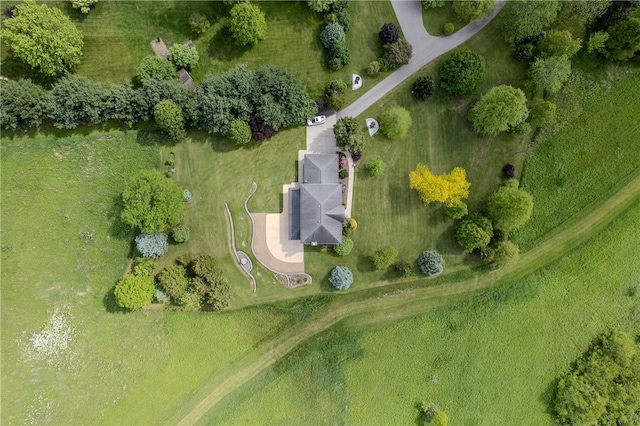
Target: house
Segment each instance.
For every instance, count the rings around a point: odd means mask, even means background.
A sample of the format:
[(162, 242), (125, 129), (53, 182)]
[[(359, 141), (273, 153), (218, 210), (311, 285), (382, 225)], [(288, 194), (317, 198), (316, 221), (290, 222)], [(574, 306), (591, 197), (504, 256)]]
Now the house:
[(342, 243), (342, 225), (345, 220), (345, 208), (343, 204), (342, 186), (338, 181), (339, 159), (338, 154), (306, 154), (302, 162), (303, 172), (303, 182), (299, 183), (297, 187), (289, 189), (289, 232), (290, 240), (301, 240), (302, 244), (319, 245), (333, 245)]

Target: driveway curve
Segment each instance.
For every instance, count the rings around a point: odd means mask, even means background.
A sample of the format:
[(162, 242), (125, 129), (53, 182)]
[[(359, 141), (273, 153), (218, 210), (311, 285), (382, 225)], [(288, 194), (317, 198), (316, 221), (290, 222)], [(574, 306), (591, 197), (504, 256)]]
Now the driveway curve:
[(351, 105), (337, 113), (337, 118), (358, 116), (398, 85), (414, 74), (431, 61), (464, 43), (476, 34), (490, 22), (497, 14), (505, 2), (497, 2), (492, 14), (479, 23), (473, 22), (462, 28), (452, 35), (436, 37), (429, 35), (424, 28), (420, 1), (414, 1), (392, 0), (392, 5), (405, 37), (413, 47), (413, 55), (410, 62), (395, 71), (359, 98)]

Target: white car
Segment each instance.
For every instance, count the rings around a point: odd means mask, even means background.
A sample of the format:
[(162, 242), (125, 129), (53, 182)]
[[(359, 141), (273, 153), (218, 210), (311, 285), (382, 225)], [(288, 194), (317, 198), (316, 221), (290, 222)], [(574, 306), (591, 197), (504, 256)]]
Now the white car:
[(312, 119), (308, 119), (307, 121), (307, 125), (310, 126), (318, 125), (323, 124), (326, 122), (326, 116), (322, 115), (318, 115), (320, 116), (317, 116)]

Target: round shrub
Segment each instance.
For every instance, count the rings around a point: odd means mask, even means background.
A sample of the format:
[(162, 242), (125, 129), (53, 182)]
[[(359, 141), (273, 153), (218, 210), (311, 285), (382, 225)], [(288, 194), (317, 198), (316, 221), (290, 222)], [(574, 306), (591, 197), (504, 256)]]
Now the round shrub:
[(243, 2), (235, 5), (230, 11), (229, 28), (235, 41), (238, 46), (243, 46), (256, 44), (257, 42), (265, 37), (267, 30), (267, 25), (265, 16), (261, 9), (255, 4), (247, 2)]
[(240, 146), (248, 144), (251, 141), (252, 135), (251, 129), (248, 123), (238, 119), (235, 119), (230, 124), (229, 137), (235, 144)]
[(445, 261), (441, 255), (435, 251), (425, 251), (419, 256), (418, 260), (418, 264), (420, 269), (422, 273), (428, 276), (434, 276), (440, 274), (443, 270), (445, 266)]
[(341, 290), (345, 290), (349, 288), (353, 282), (353, 276), (352, 272), (348, 267), (344, 266), (336, 266), (331, 272), (329, 280), (336, 289)]
[(453, 33), (455, 30), (454, 24), (449, 22), (449, 23), (444, 24), (443, 31), (445, 35), (449, 35)]
[(520, 227), (529, 220), (533, 209), (533, 197), (527, 192), (519, 188), (510, 186), (502, 186), (499, 190), (488, 197), (486, 203), (486, 212), (488, 217), (498, 224), (501, 229), (505, 231), (509, 231), (514, 230)]
[(160, 58), (154, 55), (150, 55), (143, 58), (139, 66), (137, 75), (139, 80), (149, 79), (162, 80), (177, 79), (177, 73), (172, 63), (162, 58)]
[(372, 176), (378, 176), (383, 174), (386, 169), (387, 165), (386, 164), (380, 157), (376, 157), (367, 164), (367, 168), (369, 172)]
[(407, 134), (412, 124), (412, 119), (409, 111), (402, 107), (398, 106), (394, 106), (383, 113), (380, 120), (380, 130), (387, 138), (402, 138)]
[(511, 164), (508, 164), (504, 166), (502, 170), (504, 175), (507, 179), (515, 179), (515, 166)]
[(335, 71), (341, 69), (349, 63), (351, 59), (350, 51), (346, 45), (343, 41), (339, 41), (330, 48), (329, 53), (329, 58), (328, 62), (330, 70)]
[(156, 263), (153, 259), (141, 257), (136, 257), (134, 261), (133, 274), (135, 275), (148, 276), (152, 276), (156, 265)]
[(403, 65), (408, 64), (411, 59), (412, 55), (412, 46), (406, 39), (400, 39), (392, 43), (384, 45), (384, 57), (388, 60), (391, 67), (398, 67)]
[(116, 285), (114, 293), (118, 305), (129, 310), (136, 310), (148, 305), (152, 302), (155, 287), (153, 276), (137, 276), (132, 274), (128, 274)]
[(349, 171), (346, 169), (341, 169), (339, 172), (339, 177), (340, 179), (344, 179), (348, 178), (349, 174)]
[(347, 89), (347, 85), (342, 79), (336, 79), (331, 81), (327, 87), (325, 93), (325, 97), (327, 105), (329, 108), (335, 111), (340, 110), (344, 106), (345, 96)]
[(400, 37), (400, 30), (395, 24), (391, 23), (385, 23), (381, 28), (379, 32), (379, 39), (384, 45), (396, 42)]
[(182, 294), (177, 300), (177, 304), (183, 311), (188, 312), (195, 312), (201, 310), (201, 296), (193, 292), (187, 291)]
[(435, 86), (433, 78), (430, 76), (421, 76), (416, 79), (413, 83), (411, 93), (417, 98), (421, 100), (425, 100), (430, 97), (435, 93)]
[(370, 62), (368, 66), (366, 71), (368, 76), (376, 76), (380, 73), (381, 69), (379, 61), (375, 60)]
[(468, 214), (468, 207), (466, 203), (462, 202), (451, 206), (445, 206), (445, 213), (449, 218), (454, 219), (460, 219)]
[(333, 246), (334, 251), (340, 256), (346, 256), (350, 254), (354, 246), (354, 241), (349, 238), (345, 237), (342, 239), (342, 243), (337, 245)]
[(466, 95), (472, 93), (477, 90), (485, 79), (485, 64), (483, 58), (478, 54), (469, 49), (462, 49), (453, 52), (443, 63), (440, 69), (441, 87), (451, 94), (456, 95)]
[(169, 296), (176, 300), (186, 291), (190, 283), (190, 281), (183, 266), (177, 265), (171, 265), (162, 271), (157, 277), (160, 286)]
[(195, 49), (191, 49), (190, 47), (184, 44), (173, 44), (169, 49), (169, 59), (176, 69), (184, 68), (190, 70), (194, 65), (198, 63), (199, 59), (199, 55)]
[(382, 72), (386, 72), (390, 70), (391, 69), (391, 65), (387, 59), (383, 57), (382, 57), (377, 60), (380, 65), (380, 71)]
[(135, 239), (137, 249), (144, 257), (153, 258), (157, 258), (163, 256), (168, 251), (168, 236), (164, 233), (158, 233), (156, 234), (140, 234)]
[(210, 23), (204, 14), (196, 13), (192, 13), (189, 19), (189, 23), (193, 32), (200, 34), (206, 31), (210, 27)]
[(337, 43), (346, 41), (344, 28), (340, 24), (336, 23), (331, 23), (326, 25), (320, 34), (320, 38), (323, 44), (326, 49), (331, 49)]
[(188, 189), (184, 189), (183, 192), (183, 198), (184, 202), (190, 202), (192, 198), (192, 194)]
[(514, 242), (508, 241), (501, 241), (493, 245), (492, 244), (493, 252), (493, 256), (492, 263), (496, 268), (500, 268), (512, 265), (518, 261), (519, 257), (519, 248)]
[(371, 256), (375, 269), (380, 270), (385, 269), (392, 265), (395, 261), (398, 255), (398, 251), (394, 247), (390, 246), (373, 253)]
[(158, 126), (163, 130), (167, 132), (172, 139), (177, 140), (181, 140), (186, 136), (184, 128), (185, 122), (182, 110), (176, 103), (169, 99), (165, 99), (154, 106), (154, 117)]
[(525, 136), (531, 133), (532, 131), (532, 126), (527, 122), (524, 121), (511, 128), (511, 130), (514, 135), (521, 136)]
[(172, 230), (172, 236), (173, 240), (177, 243), (182, 243), (188, 241), (188, 240), (190, 236), (190, 231), (188, 227), (184, 225), (179, 225)]
[(413, 276), (413, 269), (410, 263), (405, 261), (401, 261), (396, 264), (396, 270), (398, 274), (401, 278), (407, 278)]
[(461, 220), (456, 229), (456, 241), (464, 250), (470, 253), (475, 249), (486, 247), (489, 243), (493, 234), (493, 227), (490, 220), (484, 217), (477, 215), (473, 215), (466, 219)]
[(153, 299), (158, 303), (163, 303), (161, 304), (167, 303), (170, 301), (170, 297), (166, 294), (161, 289), (157, 288), (154, 291), (153, 295)]
[(522, 62), (527, 61), (533, 57), (534, 53), (534, 46), (528, 43), (526, 44), (522, 44), (517, 46), (514, 52), (514, 56), (517, 60)]
[(352, 25), (352, 18), (350, 14), (347, 10), (341, 10), (331, 15), (335, 15), (337, 19), (337, 23), (341, 25), (342, 26), (345, 33), (348, 32)]

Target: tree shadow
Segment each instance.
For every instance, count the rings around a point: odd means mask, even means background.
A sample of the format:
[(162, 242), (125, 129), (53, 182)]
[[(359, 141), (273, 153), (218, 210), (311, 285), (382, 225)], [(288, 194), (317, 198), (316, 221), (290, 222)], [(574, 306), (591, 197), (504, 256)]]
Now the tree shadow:
[(58, 77), (51, 77), (40, 73), (29, 65), (11, 54), (10, 54), (2, 60), (2, 75), (10, 79), (16, 79), (20, 78), (25, 79), (29, 79), (34, 83), (39, 85), (46, 89), (51, 89), (58, 79)]
[[(210, 141), (212, 148), (215, 152), (222, 153), (227, 153), (236, 150), (240, 147), (227, 138), (219, 137), (220, 138), (215, 138)], [(243, 147), (243, 148), (251, 150), (257, 148), (257, 144), (252, 141), (251, 142)]]
[(109, 234), (110, 236), (119, 240), (124, 240), (132, 238), (134, 233), (133, 228), (122, 220), (121, 216), (124, 206), (122, 199), (119, 195), (112, 198), (112, 205), (107, 216), (111, 223), (109, 227)]
[(251, 50), (253, 46), (238, 46), (233, 39), (228, 26), (223, 23), (217, 32), (211, 38), (206, 52), (209, 58), (224, 62), (231, 62), (240, 58), (247, 52)]
[(172, 139), (166, 136), (164, 132), (160, 130), (155, 129), (153, 130), (138, 130), (137, 132), (136, 141), (142, 146), (163, 146), (172, 147), (177, 145), (178, 141)]
[(545, 412), (551, 416), (555, 416), (554, 399), (555, 401), (557, 391), (557, 387), (560, 379), (555, 377), (545, 388), (543, 392), (539, 395), (538, 400), (544, 404), (545, 408)]
[(418, 401), (417, 400), (414, 404), (414, 408), (419, 412), (414, 420), (415, 425), (418, 426), (424, 426), (427, 420), (424, 415), (422, 411), (422, 402)]
[(108, 290), (105, 294), (103, 298), (103, 304), (107, 312), (112, 313), (119, 314), (123, 314), (129, 312), (128, 310), (118, 305), (115, 295), (115, 286)]
[[(387, 195), (389, 197), (392, 206), (411, 206), (414, 204), (412, 201), (413, 194), (409, 191), (408, 191), (406, 186), (397, 181), (388, 186)], [(396, 210), (396, 214), (405, 215), (410, 211), (406, 208)]]
[(360, 272), (364, 273), (367, 272), (373, 272), (375, 269), (372, 261), (370, 257), (366, 255), (359, 255), (358, 258), (356, 265), (356, 269)]

